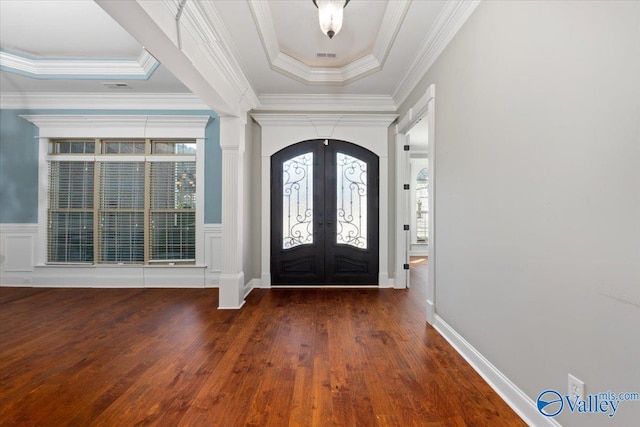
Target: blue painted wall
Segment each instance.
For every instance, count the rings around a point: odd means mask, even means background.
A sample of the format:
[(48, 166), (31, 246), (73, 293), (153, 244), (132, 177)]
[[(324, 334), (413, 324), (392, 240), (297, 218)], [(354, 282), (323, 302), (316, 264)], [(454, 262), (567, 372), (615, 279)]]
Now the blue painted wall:
[(222, 154), (220, 146), (219, 116), (214, 111), (192, 110), (179, 111), (155, 110), (151, 111), (143, 110), (0, 110), (0, 223), (36, 223), (38, 212), (38, 127), (18, 116), (25, 114), (57, 114), (150, 115), (210, 115), (212, 119), (206, 129), (205, 156), (205, 223), (221, 223), (221, 178)]
[(0, 223), (36, 223), (38, 214), (37, 204), (38, 200), (38, 141), (36, 137), (39, 129), (34, 125), (19, 117), (18, 114), (24, 114), (24, 111), (12, 110), (0, 110)]

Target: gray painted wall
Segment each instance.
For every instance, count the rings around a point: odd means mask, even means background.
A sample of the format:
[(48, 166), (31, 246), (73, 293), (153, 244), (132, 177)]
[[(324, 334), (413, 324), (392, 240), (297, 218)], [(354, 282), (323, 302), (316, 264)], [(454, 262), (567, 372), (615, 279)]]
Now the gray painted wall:
[[(586, 383), (586, 393), (640, 391), (640, 2), (565, 1), (547, 2), (512, 2), (483, 1), (401, 108), (403, 114), (433, 82), (436, 86), (435, 116), (436, 152), (436, 312), (533, 400), (547, 388), (567, 393), (567, 374), (571, 372)], [(632, 426), (640, 421), (640, 402), (622, 402), (614, 418), (603, 415), (579, 415), (564, 411), (557, 419), (565, 427)]]
[(38, 167), (38, 127), (18, 116), (24, 114), (144, 114), (161, 114), (182, 115), (209, 114), (212, 118), (206, 129), (205, 158), (205, 179), (206, 183), (205, 210), (205, 223), (212, 223), (216, 224), (221, 222), (221, 169), (222, 155), (220, 145), (220, 133), (218, 115), (211, 111), (171, 111), (157, 110), (153, 111), (131, 110), (0, 110), (0, 223), (37, 223)]
[(243, 155), (243, 171), (244, 175), (243, 192), (243, 222), (241, 225), (243, 228), (243, 270), (246, 284), (254, 278), (259, 278), (260, 274), (254, 270), (256, 260), (254, 256), (254, 246), (260, 246), (260, 235), (255, 233), (255, 228), (256, 218), (259, 222), (260, 215), (256, 215), (260, 210), (259, 206), (254, 206), (253, 190), (255, 178), (259, 173), (260, 169), (254, 169), (254, 153), (259, 150), (259, 145), (254, 144), (254, 123), (252, 118), (247, 113), (245, 128), (245, 147)]

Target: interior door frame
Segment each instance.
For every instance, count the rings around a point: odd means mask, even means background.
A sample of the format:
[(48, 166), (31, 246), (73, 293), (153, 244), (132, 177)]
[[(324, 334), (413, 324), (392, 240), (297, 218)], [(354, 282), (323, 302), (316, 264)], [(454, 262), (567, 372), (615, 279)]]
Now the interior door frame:
[(409, 252), (402, 249), (410, 244), (410, 231), (404, 231), (404, 224), (410, 224), (409, 204), (410, 192), (403, 189), (405, 183), (409, 183), (409, 177), (407, 173), (410, 168), (410, 157), (404, 149), (404, 145), (410, 145), (408, 132), (421, 120), (427, 120), (428, 125), (429, 193), (429, 217), (428, 224), (429, 234), (428, 257), (428, 273), (426, 319), (429, 324), (433, 324), (435, 320), (436, 308), (436, 243), (437, 239), (436, 230), (436, 155), (435, 118), (435, 85), (431, 84), (420, 99), (400, 118), (396, 127), (396, 193), (397, 197), (395, 229), (396, 233), (396, 254), (395, 261), (396, 281), (395, 286), (400, 288), (409, 286), (409, 275), (404, 268), (404, 264), (409, 264)]
[(389, 262), (389, 211), (383, 207), (389, 206), (389, 168), (388, 168), (390, 125), (398, 116), (394, 114), (326, 113), (303, 114), (299, 113), (252, 113), (252, 117), (261, 125), (259, 136), (261, 148), (261, 175), (254, 181), (261, 194), (261, 231), (261, 271), (260, 288), (271, 288), (270, 255), (271, 233), (271, 217), (270, 213), (271, 199), (270, 187), (271, 155), (284, 148), (301, 141), (321, 138), (343, 140), (365, 148), (377, 155), (379, 159), (380, 186), (379, 191), (379, 264), (378, 287), (391, 287), (388, 270)]

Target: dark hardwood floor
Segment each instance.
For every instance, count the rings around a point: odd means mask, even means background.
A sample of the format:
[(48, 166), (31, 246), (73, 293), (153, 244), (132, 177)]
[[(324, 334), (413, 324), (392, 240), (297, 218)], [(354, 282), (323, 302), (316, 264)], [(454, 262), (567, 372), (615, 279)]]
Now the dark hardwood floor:
[(134, 426), (138, 425), (183, 426), (516, 426), (525, 425), (436, 331), (425, 323), (423, 298), (415, 298), (415, 286), (410, 290), (375, 289), (253, 290), (243, 310), (217, 311), (217, 290), (171, 289), (56, 289), (0, 288), (0, 426)]

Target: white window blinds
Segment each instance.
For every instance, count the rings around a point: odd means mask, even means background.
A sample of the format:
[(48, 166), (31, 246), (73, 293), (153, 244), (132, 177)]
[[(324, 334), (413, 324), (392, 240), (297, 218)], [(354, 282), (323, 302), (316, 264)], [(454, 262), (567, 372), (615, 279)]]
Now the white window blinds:
[(99, 240), (99, 263), (144, 263), (144, 226), (145, 162), (99, 162)]
[(150, 186), (151, 190), (150, 215), (150, 233), (151, 237), (150, 254), (151, 261), (182, 261), (195, 259), (195, 211), (196, 167), (195, 162), (155, 162), (150, 164)]
[[(49, 159), (48, 263), (143, 264), (169, 262), (194, 263), (196, 258), (196, 155), (193, 141), (167, 142), (146, 140), (134, 141), (95, 140), (95, 153), (89, 153), (89, 142), (82, 142), (83, 149), (73, 149), (77, 144), (80, 148), (79, 141), (54, 141)], [(155, 156), (155, 146), (170, 147)], [(70, 151), (74, 158), (69, 160)]]
[(49, 167), (49, 200), (48, 223), (48, 261), (55, 263), (73, 262), (78, 263), (93, 262), (94, 258), (93, 234), (94, 230), (94, 215), (93, 211), (94, 195), (94, 162), (79, 162), (64, 161), (62, 162), (50, 162)]

